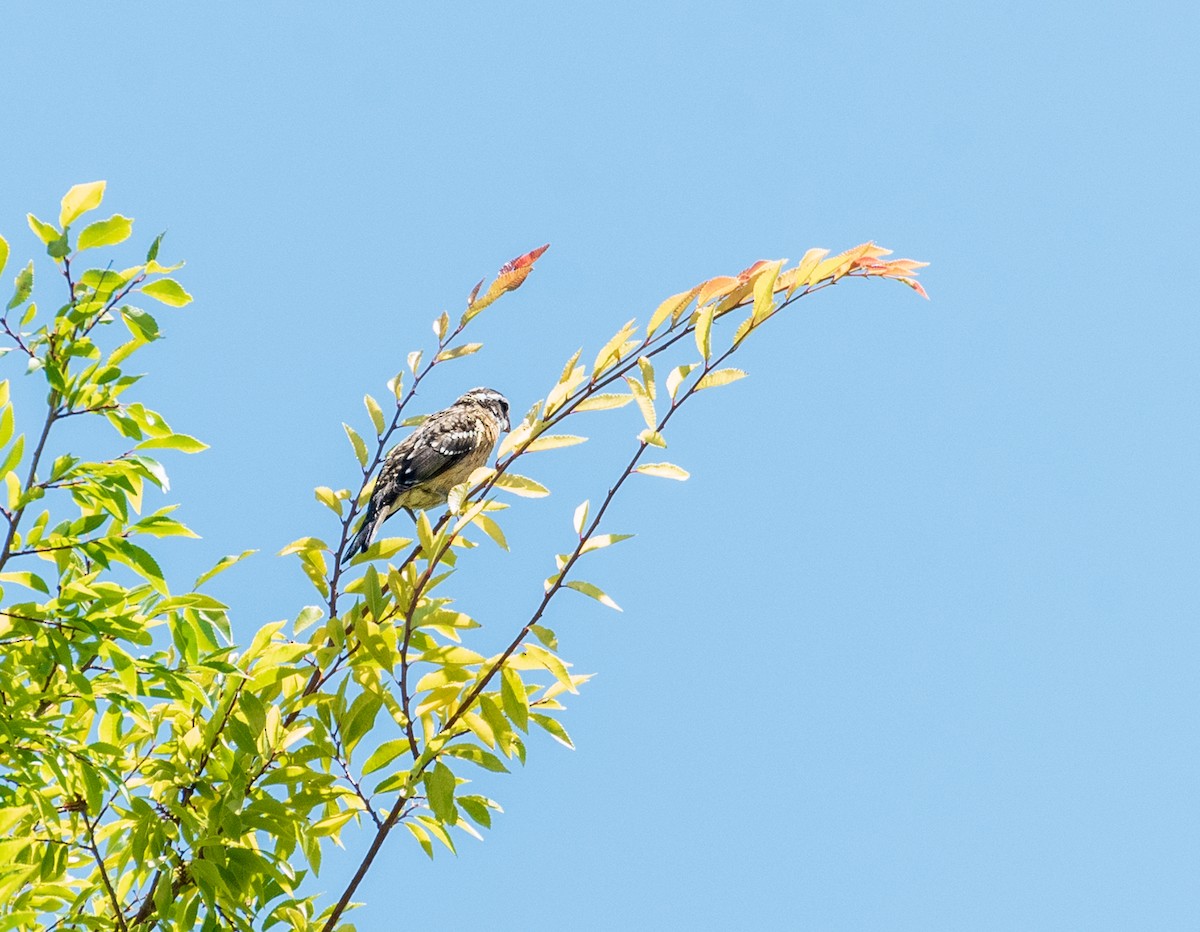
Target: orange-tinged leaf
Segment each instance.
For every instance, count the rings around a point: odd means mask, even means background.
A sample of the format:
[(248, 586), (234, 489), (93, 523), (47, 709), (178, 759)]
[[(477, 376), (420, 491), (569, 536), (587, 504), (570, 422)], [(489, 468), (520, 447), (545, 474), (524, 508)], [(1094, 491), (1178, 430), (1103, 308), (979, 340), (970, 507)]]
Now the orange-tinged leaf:
[(875, 245), (871, 242), (867, 242), (823, 261), (816, 266), (810, 277), (812, 284), (831, 278), (836, 281), (847, 273), (855, 261), (864, 256)]
[(470, 320), (505, 293), (515, 290), (521, 286), (532, 270), (537, 259), (549, 248), (549, 243), (505, 263), (500, 269), (498, 275), (481, 298), (477, 298), (479, 286), (472, 292), (467, 309), (463, 316), (464, 323)]
[(501, 275), (515, 270), (532, 267), (538, 258), (547, 251), (550, 245), (547, 243), (510, 261), (501, 267), (499, 271)]
[(921, 268), (927, 267), (929, 263), (908, 259), (897, 259), (883, 262), (887, 269), (883, 274), (886, 276), (895, 276), (901, 274), (914, 273)]
[(747, 281), (758, 271), (768, 264), (768, 260), (758, 260), (749, 267), (738, 274), (737, 278), (743, 282)]
[(734, 289), (739, 283), (738, 278), (727, 276), (718, 276), (703, 283), (699, 287), (697, 298), (697, 307), (708, 303), (715, 298), (724, 296)]
[(896, 280), (900, 281), (907, 285), (927, 300), (929, 300), (929, 296), (921, 283), (913, 279), (905, 277), (898, 277)]
[(770, 275), (772, 282), (777, 278), (780, 269), (786, 260), (760, 260), (756, 262), (737, 276), (738, 285), (730, 291), (728, 295), (718, 304), (718, 315), (742, 304), (753, 294), (757, 294), (763, 275)]

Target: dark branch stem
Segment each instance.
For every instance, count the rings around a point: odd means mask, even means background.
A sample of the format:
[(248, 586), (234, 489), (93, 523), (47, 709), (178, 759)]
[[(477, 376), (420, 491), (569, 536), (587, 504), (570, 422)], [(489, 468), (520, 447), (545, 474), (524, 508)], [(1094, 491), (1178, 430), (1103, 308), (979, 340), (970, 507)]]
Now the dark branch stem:
[(114, 916), (117, 928), (125, 932), (127, 927), (122, 909), (114, 888), (111, 882), (102, 856), (95, 839), (95, 824), (88, 819), (86, 812), (82, 812), (81, 816), (88, 831), (88, 842), (86, 846), (93, 856), (98, 867), (103, 884), (107, 892), (114, 912)]
[[(24, 487), (26, 491), (32, 488), (36, 477), (36, 472), (51, 429), (58, 417), (58, 406), (59, 396), (56, 390), (51, 390), (47, 403), (47, 415), (36, 447), (33, 453)], [(11, 547), (27, 504), (20, 504), (6, 521), (8, 525), (3, 545), (0, 549), (0, 570), (3, 570), (11, 554)]]

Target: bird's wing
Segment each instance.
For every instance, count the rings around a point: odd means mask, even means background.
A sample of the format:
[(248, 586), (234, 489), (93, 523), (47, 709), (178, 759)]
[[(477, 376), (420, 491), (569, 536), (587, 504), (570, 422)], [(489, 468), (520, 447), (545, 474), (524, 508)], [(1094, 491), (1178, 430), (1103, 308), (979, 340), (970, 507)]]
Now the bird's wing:
[(390, 453), (381, 471), (377, 487), (385, 499), (390, 499), (411, 488), (434, 479), (477, 448), (479, 441), (479, 429), (476, 417), (456, 411), (443, 411), (431, 417)]

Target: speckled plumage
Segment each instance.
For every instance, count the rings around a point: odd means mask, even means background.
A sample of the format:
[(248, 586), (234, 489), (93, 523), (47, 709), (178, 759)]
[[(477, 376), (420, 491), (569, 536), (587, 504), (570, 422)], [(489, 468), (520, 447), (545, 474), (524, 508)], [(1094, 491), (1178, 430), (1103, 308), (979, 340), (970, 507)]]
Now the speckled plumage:
[(432, 414), (412, 433), (389, 452), (381, 468), (360, 529), (346, 550), (345, 559), (350, 559), (369, 547), (380, 527), (391, 515), (402, 509), (428, 509), (444, 503), (451, 488), (467, 479), (473, 470), (485, 464), (500, 433), (510, 429), (507, 399), (493, 389), (479, 387), (465, 393), (452, 406)]

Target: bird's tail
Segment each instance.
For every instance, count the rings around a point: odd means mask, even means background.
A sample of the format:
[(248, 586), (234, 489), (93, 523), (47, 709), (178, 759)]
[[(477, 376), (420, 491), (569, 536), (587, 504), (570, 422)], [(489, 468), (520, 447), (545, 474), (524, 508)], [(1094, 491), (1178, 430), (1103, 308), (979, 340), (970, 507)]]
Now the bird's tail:
[(347, 562), (367, 549), (373, 540), (377, 524), (373, 511), (369, 509), (363, 520), (359, 530), (349, 544), (342, 559), (343, 564)]

